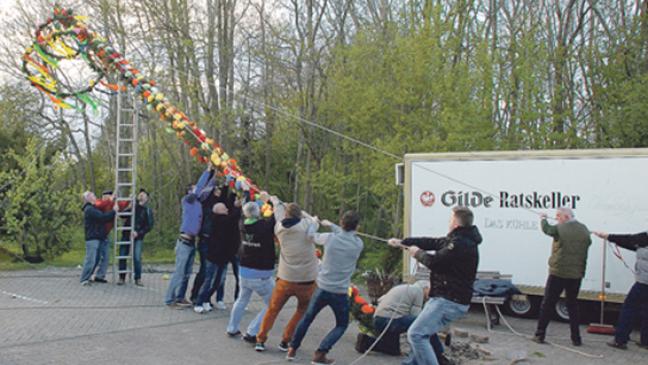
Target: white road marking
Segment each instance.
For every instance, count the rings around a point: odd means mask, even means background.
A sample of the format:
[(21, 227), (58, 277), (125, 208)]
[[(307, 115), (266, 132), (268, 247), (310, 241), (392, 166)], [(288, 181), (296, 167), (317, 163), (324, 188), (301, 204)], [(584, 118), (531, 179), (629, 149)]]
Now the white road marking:
[(15, 293), (8, 292), (0, 289), (0, 293), (10, 296), (15, 299), (20, 299), (31, 302), (41, 304), (49, 304), (49, 302), (37, 299), (32, 298)]

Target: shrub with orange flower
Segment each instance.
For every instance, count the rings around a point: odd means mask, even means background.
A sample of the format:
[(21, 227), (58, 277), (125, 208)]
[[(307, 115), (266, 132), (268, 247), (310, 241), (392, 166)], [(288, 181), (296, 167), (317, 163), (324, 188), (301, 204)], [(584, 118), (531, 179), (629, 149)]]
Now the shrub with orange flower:
[(349, 288), (350, 304), (350, 311), (352, 318), (359, 322), (359, 328), (361, 332), (371, 336), (375, 336), (373, 321), (373, 315), (376, 309), (361, 296), (357, 287), (352, 286)]

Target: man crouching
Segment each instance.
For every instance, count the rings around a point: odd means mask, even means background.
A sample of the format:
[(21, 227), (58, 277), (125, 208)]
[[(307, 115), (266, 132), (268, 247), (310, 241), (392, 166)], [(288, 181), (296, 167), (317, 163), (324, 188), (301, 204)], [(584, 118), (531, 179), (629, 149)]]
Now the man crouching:
[(438, 360), (430, 343), (430, 337), (445, 327), (451, 322), (460, 318), (467, 313), (471, 299), (479, 259), (478, 246), (481, 242), (482, 238), (477, 228), (473, 223), (474, 217), (472, 211), (466, 207), (454, 207), (452, 211), (449, 226), (449, 232), (446, 237), (436, 238), (407, 238), (403, 240), (393, 239), (389, 240), (389, 245), (396, 247), (405, 247), (414, 258), (430, 269), (430, 284), (429, 299), (416, 319), (410, 327), (407, 333), (411, 351), (407, 359), (403, 361), (403, 365), (438, 365)]

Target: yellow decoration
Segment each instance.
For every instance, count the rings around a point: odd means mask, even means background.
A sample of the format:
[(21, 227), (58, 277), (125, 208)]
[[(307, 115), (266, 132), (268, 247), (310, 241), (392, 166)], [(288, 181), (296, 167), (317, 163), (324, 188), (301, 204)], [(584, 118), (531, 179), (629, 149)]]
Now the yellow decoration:
[(210, 158), (213, 165), (218, 166), (221, 164), (221, 160), (218, 154), (214, 151), (211, 156), (211, 158)]
[(159, 101), (162, 101), (164, 99), (164, 95), (162, 93), (158, 93), (157, 95), (156, 93), (155, 99)]
[(186, 123), (183, 121), (179, 121), (181, 122), (177, 122), (178, 128), (183, 129), (186, 127)]

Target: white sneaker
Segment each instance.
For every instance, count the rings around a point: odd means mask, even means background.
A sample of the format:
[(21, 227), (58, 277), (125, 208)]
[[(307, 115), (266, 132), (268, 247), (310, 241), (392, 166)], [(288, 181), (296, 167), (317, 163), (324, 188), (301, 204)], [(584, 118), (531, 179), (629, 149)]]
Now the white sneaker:
[(203, 308), (205, 312), (209, 312), (213, 311), (213, 308), (209, 302), (205, 302), (207, 303), (203, 303), (202, 308)]
[(219, 301), (215, 304), (215, 308), (219, 309), (220, 310), (226, 310), (227, 308), (227, 307), (223, 301)]
[(88, 280), (84, 280), (86, 281), (81, 282), (81, 286), (89, 286), (91, 285), (89, 281)]
[(203, 306), (196, 305), (193, 309), (195, 313), (201, 314), (206, 312)]

